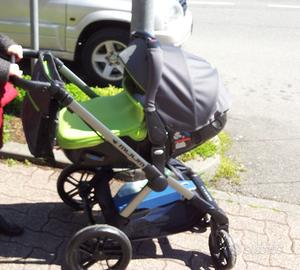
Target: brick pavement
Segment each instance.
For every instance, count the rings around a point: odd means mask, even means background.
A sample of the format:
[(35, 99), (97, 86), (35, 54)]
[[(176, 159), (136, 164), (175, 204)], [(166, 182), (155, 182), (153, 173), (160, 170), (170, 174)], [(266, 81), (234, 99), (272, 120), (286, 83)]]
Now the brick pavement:
[[(10, 220), (24, 225), (26, 231), (22, 236), (12, 238), (0, 235), (0, 270), (14, 269), (21, 270), (48, 270), (61, 269), (65, 247), (67, 242), (74, 233), (87, 224), (86, 218), (80, 213), (75, 213), (62, 203), (56, 191), (56, 180), (60, 171), (56, 169), (18, 164), (10, 166), (0, 162), (0, 213)], [(300, 263), (300, 206), (258, 199), (239, 196), (217, 191), (212, 191), (214, 196), (229, 216), (230, 222), (230, 232), (236, 244), (238, 255), (236, 269), (262, 270), (267, 269), (275, 270), (280, 269), (299, 269)], [(134, 257), (127, 270), (145, 269), (154, 270), (213, 269), (209, 254), (207, 241), (209, 232), (201, 234), (194, 234), (188, 232), (170, 236), (166, 239), (141, 242), (134, 245)]]

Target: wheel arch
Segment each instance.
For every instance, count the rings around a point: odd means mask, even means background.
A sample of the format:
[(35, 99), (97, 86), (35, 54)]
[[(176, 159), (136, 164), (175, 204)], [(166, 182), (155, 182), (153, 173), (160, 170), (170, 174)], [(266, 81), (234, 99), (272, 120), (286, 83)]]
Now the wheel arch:
[(130, 30), (130, 23), (125, 21), (101, 20), (103, 21), (97, 21), (90, 24), (85, 27), (81, 33), (78, 39), (75, 50), (75, 61), (76, 61), (80, 60), (80, 56), (83, 48), (83, 43), (88, 40), (89, 37), (94, 33), (101, 30), (101, 29), (110, 28), (120, 28), (128, 31), (129, 34)]

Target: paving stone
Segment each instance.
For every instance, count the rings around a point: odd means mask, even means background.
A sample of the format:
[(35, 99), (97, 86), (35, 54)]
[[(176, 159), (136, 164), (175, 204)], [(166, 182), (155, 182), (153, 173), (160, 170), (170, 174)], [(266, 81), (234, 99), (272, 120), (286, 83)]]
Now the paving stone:
[(280, 267), (288, 269), (295, 270), (299, 269), (300, 263), (300, 255), (292, 254), (282, 254), (279, 256), (276, 254), (274, 254), (270, 256), (270, 262), (271, 266)]
[(269, 262), (270, 256), (269, 254), (256, 254), (244, 253), (243, 256), (244, 261), (248, 262), (247, 263), (247, 264), (252, 263), (257, 264), (268, 267), (269, 266)]
[(293, 249), (295, 254), (300, 254), (300, 240), (296, 239), (294, 240), (293, 241)]
[(250, 217), (234, 216), (232, 216), (230, 220), (230, 227), (236, 230), (245, 230), (263, 234), (264, 232), (264, 228), (265, 226), (264, 221), (259, 221), (255, 220)]
[(268, 235), (270, 247), (272, 251), (271, 250), (271, 254), (280, 254), (284, 252), (285, 253), (292, 253), (292, 242), (288, 234), (289, 234), (289, 228), (287, 225), (283, 225), (270, 222), (266, 222), (266, 234)]
[(230, 199), (229, 199), (226, 201), (218, 200), (219, 207), (228, 215), (240, 215), (240, 208), (241, 208), (240, 204), (235, 202)]
[[(5, 217), (5, 220), (8, 222), (17, 224), (23, 227), (26, 222), (27, 215), (26, 210), (27, 209), (26, 207), (22, 208), (22, 206), (18, 205), (19, 206), (15, 205), (12, 207), (8, 206), (6, 207), (2, 205), (0, 207), (0, 212), (3, 217)], [(16, 210), (17, 209), (19, 210)], [(27, 227), (27, 224), (26, 225)]]
[(300, 239), (300, 214), (289, 214), (287, 218), (287, 222), (290, 228), (290, 236), (294, 238)]
[(37, 248), (41, 249), (45, 251), (54, 253), (59, 245), (61, 244), (62, 240), (60, 237), (57, 237), (45, 232), (36, 232), (25, 229), (23, 234), (20, 236), (12, 239), (13, 242), (19, 243), (29, 247)]
[(2, 264), (15, 261), (19, 261), (29, 256), (32, 252), (32, 247), (23, 245), (18, 243), (10, 242), (5, 242), (0, 240), (0, 264)]
[[(166, 266), (165, 266), (164, 270), (173, 270), (175, 269), (182, 270), (180, 269), (185, 270), (190, 270), (191, 268), (194, 269), (202, 269), (199, 267), (192, 268), (195, 266), (191, 265), (193, 266), (188, 266), (177, 260), (170, 260), (166, 259), (165, 262), (166, 262)], [(201, 262), (200, 266), (204, 265)], [(208, 268), (206, 267), (206, 269), (210, 269)]]
[(207, 232), (203, 233), (195, 233), (187, 232), (169, 236), (168, 237), (169, 241), (173, 244), (171, 245), (179, 249), (190, 251), (195, 251), (207, 253), (208, 251), (208, 238), (210, 231), (211, 230), (207, 230)]
[[(214, 269), (213, 262), (212, 264), (211, 256), (207, 254), (203, 254), (195, 253), (194, 255), (193, 253), (190, 259), (189, 269)], [(175, 267), (174, 269), (176, 269)]]
[[(55, 258), (52, 264), (55, 265), (59, 265), (60, 266), (65, 264), (65, 255), (66, 251), (70, 238), (68, 237), (62, 239), (62, 243), (57, 247), (56, 251)], [(54, 265), (53, 267), (55, 269)], [(64, 269), (63, 267), (62, 269)]]
[(62, 265), (57, 265), (53, 264), (55, 265), (50, 265), (48, 270), (61, 270), (64, 269), (60, 266)]
[[(1, 264), (0, 262), (0, 270), (24, 270), (25, 266), (26, 265), (22, 264), (22, 261), (18, 262), (8, 262)], [(0, 258), (1, 260), (1, 256)]]
[(29, 228), (34, 231), (41, 231), (44, 226), (49, 222), (49, 218), (48, 216), (50, 212), (54, 207), (55, 206), (51, 203), (32, 203), (26, 216), (26, 217), (23, 222), (25, 223), (27, 228)]
[(6, 191), (4, 192), (7, 196), (12, 197), (25, 197), (23, 196), (22, 196), (22, 192), (24, 185), (24, 176), (23, 176), (19, 174), (9, 174), (5, 176), (6, 180), (4, 183), (1, 183), (0, 188), (1, 191)]
[(30, 257), (24, 260), (25, 266), (24, 270), (40, 270), (38, 269), (44, 270), (49, 269), (49, 265), (51, 265), (55, 259), (55, 255), (56, 256), (54, 252), (45, 252), (44, 250), (38, 249), (33, 249), (33, 251), (30, 255)]
[(45, 189), (49, 189), (57, 191), (56, 190), (56, 182), (54, 181), (49, 181), (49, 180), (54, 173), (55, 173), (54, 170), (49, 170), (39, 169), (35, 171), (32, 174), (29, 182), (28, 180), (26, 184), (34, 188), (34, 187), (41, 186)]
[[(38, 261), (34, 262), (36, 261), (30, 261), (30, 262), (25, 264), (23, 270), (49, 270), (49, 265), (47, 264), (42, 264)], [(60, 269), (62, 268), (58, 268), (56, 269)]]
[[(148, 270), (160, 270), (165, 268), (167, 264), (166, 264), (165, 260), (154, 259), (150, 258), (138, 258), (140, 259), (136, 259), (132, 260), (126, 270), (135, 270), (139, 269)], [(186, 269), (188, 269), (187, 267)], [(179, 268), (178, 270), (180, 270)]]
[(53, 218), (48, 221), (48, 223), (43, 227), (43, 231), (46, 232), (52, 233), (54, 235), (60, 237), (71, 237), (78, 231), (83, 227), (80, 225), (68, 222), (63, 222), (57, 219), (53, 219)]
[(76, 212), (72, 211), (72, 209), (68, 206), (62, 202), (56, 202), (58, 203), (54, 203), (54, 208), (50, 211), (49, 216), (49, 218), (53, 218), (66, 222), (71, 222), (74, 217), (79, 215), (81, 216), (80, 219), (82, 219), (82, 214), (83, 213), (79, 214)]
[(249, 254), (253, 255), (260, 254), (269, 254), (271, 251), (270, 244), (269, 246), (269, 241), (267, 235), (260, 234), (248, 231), (246, 232), (245, 232), (242, 242), (244, 249), (244, 254)]
[(239, 255), (238, 254), (236, 264), (234, 268), (234, 269), (241, 270), (247, 269), (247, 266), (243, 258), (244, 257), (242, 257)]
[(56, 202), (60, 201), (58, 196), (56, 190), (53, 190), (45, 189), (42, 187), (38, 188), (38, 193), (36, 187), (27, 186), (24, 186), (23, 190), (22, 188), (22, 198), (24, 197), (29, 198), (31, 202), (42, 202), (46, 203), (51, 202)]
[(230, 236), (231, 236), (236, 248), (237, 256), (238, 254), (238, 259), (241, 259), (244, 252), (244, 248), (243, 246), (242, 239), (244, 235), (244, 233), (240, 231), (236, 231), (232, 229), (230, 229)]
[(247, 263), (247, 270), (279, 270), (283, 269), (279, 267), (273, 267), (260, 265), (256, 263)]
[(279, 211), (275, 209), (264, 208), (259, 206), (259, 205), (254, 204), (252, 205), (241, 205), (240, 207), (240, 211), (241, 215), (253, 218), (253, 219), (265, 221), (272, 221), (277, 223), (286, 224), (286, 214), (283, 212)]
[[(35, 166), (25, 166), (24, 164), (20, 163), (18, 163), (11, 165), (6, 164), (2, 162), (0, 162), (0, 171), (2, 171), (6, 173), (6, 174), (10, 173), (16, 175), (31, 176), (35, 170), (36, 171), (39, 168)], [(3, 175), (5, 175), (4, 173)]]

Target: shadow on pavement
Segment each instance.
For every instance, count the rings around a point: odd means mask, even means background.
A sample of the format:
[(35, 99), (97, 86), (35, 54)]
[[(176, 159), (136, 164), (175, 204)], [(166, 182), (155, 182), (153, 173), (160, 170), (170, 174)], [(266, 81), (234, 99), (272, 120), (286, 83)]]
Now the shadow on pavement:
[[(17, 237), (10, 237), (0, 234), (0, 269), (18, 269), (22, 264), (22, 269), (38, 269), (43, 265), (54, 265), (58, 267), (64, 264), (64, 255), (67, 244), (70, 238), (80, 229), (88, 225), (88, 220), (83, 212), (74, 212), (68, 207), (62, 203), (52, 202), (54, 203), (39, 203), (29, 203), (6, 205), (0, 205), (0, 214), (11, 222), (24, 226), (24, 234)], [(172, 247), (171, 244), (167, 238), (162, 238), (158, 240), (161, 251), (157, 255), (157, 247), (152, 240), (133, 243), (133, 260), (142, 260), (138, 263), (143, 265), (143, 259), (151, 258), (156, 259), (175, 259), (183, 262), (185, 266), (193, 270), (200, 269), (211, 269), (211, 261), (210, 256), (196, 251), (187, 251)], [(1, 268), (4, 264), (6, 268)], [(164, 264), (162, 263), (162, 269)]]

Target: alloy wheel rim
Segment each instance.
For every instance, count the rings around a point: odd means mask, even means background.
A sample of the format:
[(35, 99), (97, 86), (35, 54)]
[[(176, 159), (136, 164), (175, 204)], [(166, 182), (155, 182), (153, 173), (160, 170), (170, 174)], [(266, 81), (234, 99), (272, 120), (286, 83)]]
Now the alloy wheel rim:
[(119, 53), (125, 49), (126, 45), (121, 42), (114, 40), (106, 40), (98, 45), (94, 50), (92, 54), (92, 64), (95, 71), (98, 75), (107, 80), (114, 81), (122, 80), (124, 69), (119, 61), (118, 57)]

